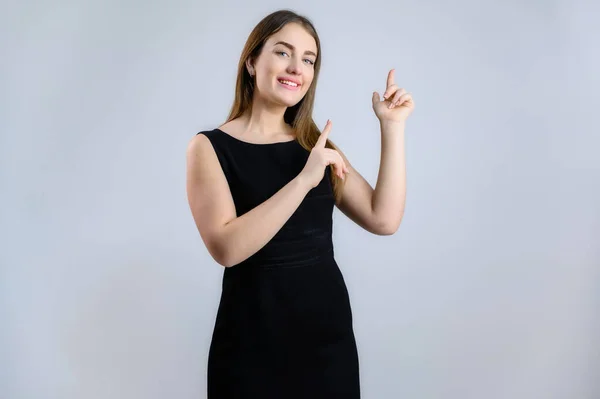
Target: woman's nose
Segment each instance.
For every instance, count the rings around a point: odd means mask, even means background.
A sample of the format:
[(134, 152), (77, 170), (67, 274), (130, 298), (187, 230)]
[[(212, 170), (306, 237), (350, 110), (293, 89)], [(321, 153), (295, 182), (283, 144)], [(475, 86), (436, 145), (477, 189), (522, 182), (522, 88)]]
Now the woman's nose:
[(302, 70), (301, 65), (301, 61), (295, 58), (291, 58), (287, 69), (288, 73), (301, 74)]

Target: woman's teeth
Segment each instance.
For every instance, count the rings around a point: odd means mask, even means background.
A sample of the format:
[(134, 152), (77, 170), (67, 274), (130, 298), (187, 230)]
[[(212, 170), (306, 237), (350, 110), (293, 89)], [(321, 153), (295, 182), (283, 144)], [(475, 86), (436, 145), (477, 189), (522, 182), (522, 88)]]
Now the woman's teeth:
[(279, 80), (279, 82), (280, 82), (287, 85), (294, 87), (297, 87), (298, 85), (296, 83), (285, 80)]

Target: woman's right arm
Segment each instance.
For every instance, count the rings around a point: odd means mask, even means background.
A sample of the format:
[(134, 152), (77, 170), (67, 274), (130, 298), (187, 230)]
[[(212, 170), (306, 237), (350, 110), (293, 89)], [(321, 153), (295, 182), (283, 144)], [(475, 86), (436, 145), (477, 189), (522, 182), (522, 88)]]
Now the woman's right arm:
[(187, 149), (187, 195), (192, 214), (200, 234), (211, 256), (222, 266), (229, 267), (237, 264), (250, 257), (269, 242), (293, 214), (312, 187), (303, 175), (299, 175), (282, 188), (270, 198), (242, 216), (237, 217), (235, 207), (227, 181), (211, 143), (205, 135), (198, 134), (190, 142)]

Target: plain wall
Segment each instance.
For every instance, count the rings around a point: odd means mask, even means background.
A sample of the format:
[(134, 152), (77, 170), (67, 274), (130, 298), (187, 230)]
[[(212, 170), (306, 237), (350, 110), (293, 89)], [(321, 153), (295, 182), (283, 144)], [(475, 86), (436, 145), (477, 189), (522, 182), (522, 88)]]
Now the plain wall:
[(336, 256), (350, 291), (360, 358), (363, 398), (591, 399), (600, 397), (600, 181), (598, 6), (590, 1), (459, 1), (341, 3), (317, 1), (285, 2), (113, 1), (99, 2), (5, 2), (0, 13), (0, 134), (0, 397), (4, 399), (189, 399), (205, 397), (207, 353), (219, 299), (223, 269), (210, 257), (194, 225), (185, 193), (185, 152), (188, 141), (199, 131), (222, 124), (232, 103), (237, 61), (249, 32), (264, 15), (287, 6), (313, 19), (321, 38), (323, 61), (313, 118), (322, 128), (329, 117), (335, 123), (330, 137), (373, 186), (377, 180), (380, 144), (379, 125), (371, 107), (371, 92), (384, 92), (387, 72), (395, 67), (397, 83), (412, 93), (417, 107), (406, 125), (406, 146), (408, 183), (406, 212), (398, 233), (387, 237), (371, 236), (336, 210), (333, 218)]

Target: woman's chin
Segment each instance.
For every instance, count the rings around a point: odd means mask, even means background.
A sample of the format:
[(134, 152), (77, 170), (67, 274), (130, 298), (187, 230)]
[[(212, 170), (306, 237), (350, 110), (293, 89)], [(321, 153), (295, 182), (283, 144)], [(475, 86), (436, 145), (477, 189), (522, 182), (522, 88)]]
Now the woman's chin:
[(302, 97), (298, 96), (282, 95), (278, 95), (276, 94), (270, 98), (270, 103), (278, 106), (289, 107), (287, 108), (292, 107), (298, 104), (302, 99)]
[(294, 98), (291, 98), (291, 96), (287, 98), (282, 98), (281, 101), (284, 104), (288, 107), (291, 107), (295, 106), (302, 100), (303, 96), (294, 96)]
[(289, 108), (290, 107), (292, 107), (298, 104), (300, 100), (301, 99), (295, 100), (295, 101), (288, 98), (282, 98), (278, 99), (277, 103)]

